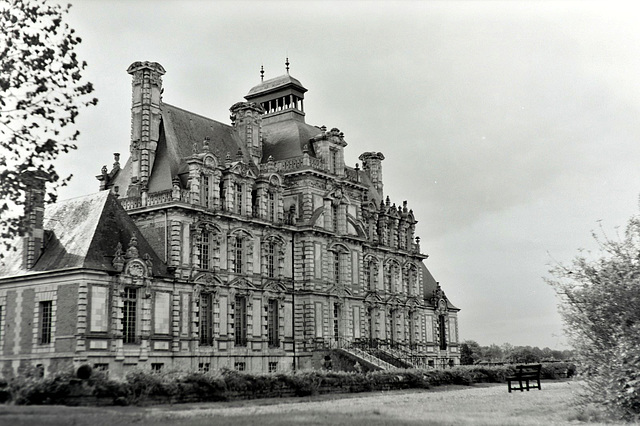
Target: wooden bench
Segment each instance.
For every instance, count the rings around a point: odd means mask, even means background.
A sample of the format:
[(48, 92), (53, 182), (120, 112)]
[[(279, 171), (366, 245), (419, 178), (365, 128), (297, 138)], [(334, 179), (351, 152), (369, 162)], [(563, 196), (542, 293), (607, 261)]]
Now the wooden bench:
[(517, 365), (515, 368), (516, 370), (514, 375), (506, 378), (508, 382), (508, 390), (510, 394), (512, 390), (518, 390), (522, 391), (532, 389), (541, 389), (540, 380), (541, 364), (531, 364), (527, 365)]

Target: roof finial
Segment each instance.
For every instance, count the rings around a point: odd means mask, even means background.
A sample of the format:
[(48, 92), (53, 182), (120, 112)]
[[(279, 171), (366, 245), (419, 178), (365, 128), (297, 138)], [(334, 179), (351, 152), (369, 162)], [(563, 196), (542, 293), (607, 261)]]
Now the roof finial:
[(264, 80), (264, 68), (262, 64), (261, 67), (261, 71), (260, 69), (261, 78), (261, 82), (265, 81)]
[(289, 65), (290, 65), (288, 57), (286, 58), (286, 62), (285, 62), (287, 74), (289, 74)]

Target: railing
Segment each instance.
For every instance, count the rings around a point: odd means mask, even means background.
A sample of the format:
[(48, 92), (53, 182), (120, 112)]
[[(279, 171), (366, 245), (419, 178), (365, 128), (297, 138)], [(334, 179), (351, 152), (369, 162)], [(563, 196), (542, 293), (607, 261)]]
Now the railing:
[(129, 197), (127, 198), (119, 198), (119, 200), (122, 206), (125, 210), (128, 210), (141, 207), (142, 205), (141, 197)]
[(358, 170), (348, 167), (345, 166), (345, 172), (347, 180), (352, 181), (350, 182), (358, 183), (360, 182)]
[(172, 190), (166, 190), (153, 193), (149, 193), (147, 197), (147, 206), (152, 206), (167, 203), (173, 201), (172, 194)]

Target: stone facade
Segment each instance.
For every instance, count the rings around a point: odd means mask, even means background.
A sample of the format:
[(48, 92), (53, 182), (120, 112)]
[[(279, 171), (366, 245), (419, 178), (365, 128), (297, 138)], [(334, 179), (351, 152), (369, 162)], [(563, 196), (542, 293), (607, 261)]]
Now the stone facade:
[[(118, 227), (131, 230), (116, 241), (103, 241), (103, 257), (71, 274), (46, 269), (38, 273), (6, 274), (0, 280), (0, 341), (5, 375), (29, 362), (44, 366), (88, 363), (119, 375), (134, 367), (202, 369), (228, 368), (268, 372), (310, 367), (314, 352), (337, 347), (358, 356), (424, 367), (441, 367), (459, 364), (457, 311), (424, 265), (414, 215), (406, 201), (397, 206), (383, 193), (382, 152), (362, 153), (362, 169), (344, 164), (345, 137), (339, 130), (307, 125), (303, 105), (305, 87), (289, 74), (257, 84), (244, 99), (231, 107), (231, 125), (221, 124), (162, 102), (162, 67), (158, 63), (136, 62), (127, 71), (133, 76), (130, 160), (121, 169), (117, 153), (112, 171), (103, 166), (99, 179), (104, 208), (92, 232), (115, 232)], [(121, 225), (109, 221), (109, 217), (119, 218)], [(9, 327), (6, 316), (16, 319)]]

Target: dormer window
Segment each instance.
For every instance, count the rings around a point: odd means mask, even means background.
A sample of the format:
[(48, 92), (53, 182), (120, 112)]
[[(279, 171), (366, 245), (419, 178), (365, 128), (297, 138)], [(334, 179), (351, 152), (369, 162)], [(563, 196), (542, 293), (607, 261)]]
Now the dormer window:
[(276, 222), (277, 215), (276, 204), (276, 199), (275, 194), (273, 191), (269, 191), (267, 195), (267, 216), (268, 220), (272, 222)]
[(236, 183), (234, 184), (235, 194), (235, 199), (236, 203), (235, 208), (235, 212), (239, 214), (242, 214), (243, 201), (243, 191), (242, 184), (240, 183)]
[(201, 175), (201, 203), (205, 208), (209, 208), (213, 207), (212, 204), (212, 176), (207, 174)]

